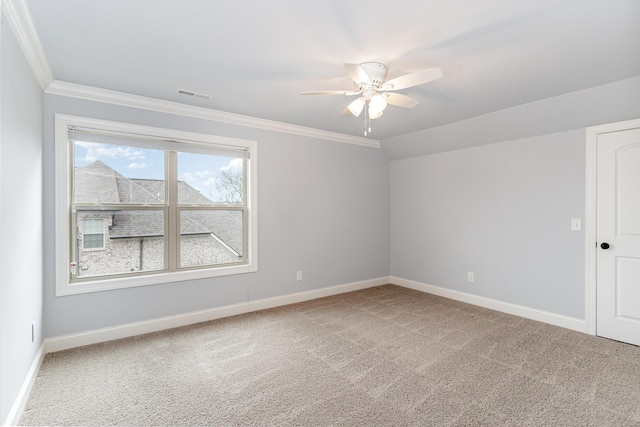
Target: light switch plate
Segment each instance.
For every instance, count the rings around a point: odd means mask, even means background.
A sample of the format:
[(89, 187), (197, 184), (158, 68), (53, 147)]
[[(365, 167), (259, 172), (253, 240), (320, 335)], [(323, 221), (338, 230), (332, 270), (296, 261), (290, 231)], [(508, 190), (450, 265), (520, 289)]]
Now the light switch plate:
[(571, 230), (574, 231), (581, 231), (582, 229), (582, 222), (581, 218), (572, 218), (571, 221)]

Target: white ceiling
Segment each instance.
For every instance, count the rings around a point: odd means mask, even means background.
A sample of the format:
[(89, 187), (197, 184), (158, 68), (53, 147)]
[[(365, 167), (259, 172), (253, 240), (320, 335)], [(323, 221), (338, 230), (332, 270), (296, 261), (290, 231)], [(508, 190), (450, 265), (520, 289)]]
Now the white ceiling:
[[(352, 135), (363, 135), (364, 119), (340, 114), (351, 99), (344, 96), (301, 96), (298, 92), (353, 88), (341, 64), (377, 61), (389, 65), (388, 78), (440, 66), (445, 77), (425, 85), (400, 91), (419, 100), (421, 104), (410, 110), (390, 106), (374, 124), (371, 137), (380, 140), (542, 99), (640, 75), (640, 1), (636, 0), (314, 0), (25, 0), (55, 79), (283, 122)], [(210, 102), (176, 94), (177, 88), (212, 95)]]

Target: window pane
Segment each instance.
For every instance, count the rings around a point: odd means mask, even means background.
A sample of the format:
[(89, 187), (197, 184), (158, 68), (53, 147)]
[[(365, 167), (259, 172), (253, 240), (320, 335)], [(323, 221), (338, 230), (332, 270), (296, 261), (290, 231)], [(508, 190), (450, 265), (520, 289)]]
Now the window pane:
[(104, 246), (104, 236), (101, 234), (86, 234), (85, 232), (84, 237), (84, 249), (101, 248), (105, 247)]
[(74, 203), (127, 204), (163, 204), (165, 199), (164, 164), (164, 151), (120, 145), (74, 141)]
[(83, 227), (79, 231), (83, 236), (83, 249), (104, 249), (104, 219), (100, 218), (84, 218), (82, 222)]
[(180, 215), (180, 266), (185, 267), (231, 263), (243, 261), (244, 248), (243, 227), (243, 212), (232, 210), (181, 210)]
[[(77, 216), (78, 236), (77, 249), (78, 277), (88, 277), (144, 271), (162, 270), (164, 266), (164, 212), (159, 210), (121, 210), (117, 211), (78, 211)], [(104, 234), (83, 234), (82, 224), (104, 221)], [(96, 246), (105, 250), (90, 249), (95, 246), (86, 246), (94, 243), (96, 238), (101, 239), (100, 245)]]
[(244, 205), (244, 173), (245, 161), (241, 158), (237, 158), (180, 152), (178, 156), (178, 204), (223, 204)]
[(89, 233), (96, 234), (96, 233), (103, 234), (104, 232), (104, 219), (84, 219), (84, 234), (91, 234)]

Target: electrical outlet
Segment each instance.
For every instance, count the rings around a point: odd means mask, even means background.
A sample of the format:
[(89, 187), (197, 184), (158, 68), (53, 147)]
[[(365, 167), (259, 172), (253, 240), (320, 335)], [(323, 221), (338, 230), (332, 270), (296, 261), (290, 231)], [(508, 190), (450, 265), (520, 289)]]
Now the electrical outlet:
[(467, 281), (470, 282), (474, 282), (474, 273), (472, 272), (468, 272), (467, 275)]
[(302, 271), (297, 271), (296, 275), (296, 279), (297, 281), (301, 281), (302, 279)]

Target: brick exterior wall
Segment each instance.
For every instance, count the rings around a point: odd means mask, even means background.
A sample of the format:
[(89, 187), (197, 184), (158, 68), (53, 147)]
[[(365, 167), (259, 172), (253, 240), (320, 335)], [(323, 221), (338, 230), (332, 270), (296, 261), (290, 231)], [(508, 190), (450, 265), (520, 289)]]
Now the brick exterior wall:
[[(109, 228), (112, 224), (112, 215), (108, 213), (88, 213), (78, 217), (77, 251), (78, 257), (77, 278), (88, 277), (110, 274), (127, 273), (138, 271), (148, 271), (161, 270), (164, 265), (164, 237), (125, 238), (109, 239)], [(190, 235), (181, 237), (181, 267), (187, 267), (236, 262), (240, 260), (217, 240), (209, 235)], [(84, 218), (104, 218), (104, 248), (98, 249), (84, 249), (83, 244)]]
[(181, 267), (188, 267), (202, 265), (207, 265), (237, 262), (242, 260), (239, 259), (215, 239), (209, 235), (195, 235), (193, 236), (182, 236), (180, 245), (181, 263)]

